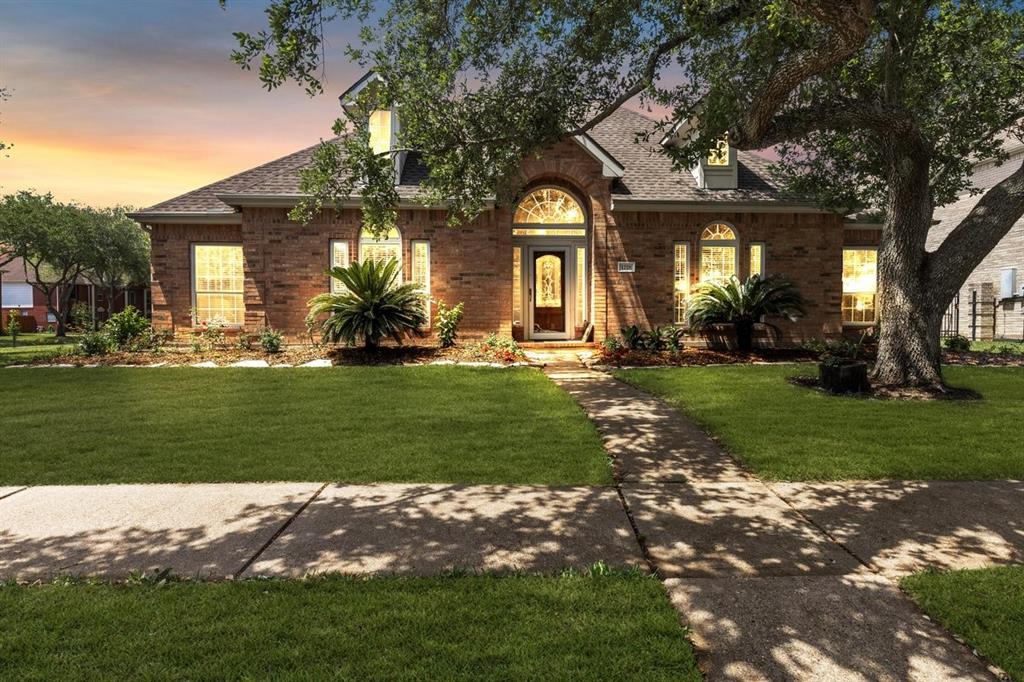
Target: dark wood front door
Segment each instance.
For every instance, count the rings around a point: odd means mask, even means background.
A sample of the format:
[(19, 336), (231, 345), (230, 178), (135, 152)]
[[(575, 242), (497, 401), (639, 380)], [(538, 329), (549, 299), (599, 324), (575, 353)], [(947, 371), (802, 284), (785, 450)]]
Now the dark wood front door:
[(566, 333), (566, 250), (538, 250), (533, 252), (533, 279), (532, 283), (533, 293), (532, 299), (533, 311), (533, 335), (562, 334)]

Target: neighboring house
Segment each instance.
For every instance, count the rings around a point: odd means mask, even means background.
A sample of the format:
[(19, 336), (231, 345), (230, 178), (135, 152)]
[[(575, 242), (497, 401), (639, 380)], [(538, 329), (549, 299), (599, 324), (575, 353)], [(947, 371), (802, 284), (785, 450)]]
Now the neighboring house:
[[(396, 176), (400, 205), (396, 230), (378, 242), (361, 231), (358, 202), (324, 213), (307, 226), (290, 221), (286, 215), (299, 198), (299, 170), (311, 163), (312, 147), (140, 211), (132, 216), (152, 229), (153, 326), (181, 333), (200, 321), (218, 316), (251, 330), (267, 324), (293, 337), (305, 336), (306, 301), (333, 285), (325, 270), (355, 259), (395, 257), (401, 261), (403, 280), (416, 282), (435, 300), (466, 303), (461, 335), (469, 339), (493, 332), (523, 340), (581, 340), (591, 327), (596, 342), (635, 322), (642, 327), (683, 322), (687, 298), (702, 281), (752, 273), (785, 274), (794, 280), (808, 301), (806, 319), (779, 325), (789, 340), (842, 333), (845, 327), (869, 327), (875, 320), (875, 249), (878, 227), (844, 223), (842, 217), (783, 195), (770, 179), (765, 159), (726, 146), (712, 151), (691, 173), (673, 171), (669, 159), (636, 142), (636, 133), (656, 124), (639, 113), (621, 108), (587, 134), (566, 139), (521, 166), (528, 185), (515, 205), (496, 205), (460, 229), (445, 227), (445, 210), (414, 202), (427, 171), (417, 153), (396, 154)], [(387, 149), (400, 123), (391, 110), (371, 116), (371, 144)], [(373, 77), (365, 78), (342, 96), (343, 105)], [(661, 142), (670, 146), (689, 131), (679, 128)]]
[[(967, 279), (947, 314), (943, 330), (944, 335), (960, 334), (976, 340), (1005, 339), (1024, 340), (1024, 218), (1017, 222), (992, 251)], [(974, 184), (981, 189), (988, 189), (1017, 170), (1024, 161), (1024, 145), (1019, 141), (1007, 141), (1005, 147), (1010, 156), (1009, 160), (998, 166), (991, 160), (980, 161), (975, 167)], [(935, 218), (939, 221), (929, 233), (929, 248), (934, 249), (980, 200), (981, 195), (967, 196), (936, 211)]]
[[(0, 327), (6, 329), (7, 317), (10, 310), (18, 310), (22, 321), (22, 332), (41, 330), (57, 321), (48, 311), (46, 296), (30, 284), (29, 271), (21, 259), (17, 258), (0, 267), (0, 311), (2, 315)], [(149, 289), (142, 287), (121, 288), (116, 291), (111, 307), (106, 303), (106, 293), (81, 277), (74, 287), (71, 298), (71, 304), (81, 300), (88, 305), (94, 319), (103, 319), (109, 306), (111, 312), (122, 312), (127, 305), (131, 305), (148, 314), (149, 308)]]

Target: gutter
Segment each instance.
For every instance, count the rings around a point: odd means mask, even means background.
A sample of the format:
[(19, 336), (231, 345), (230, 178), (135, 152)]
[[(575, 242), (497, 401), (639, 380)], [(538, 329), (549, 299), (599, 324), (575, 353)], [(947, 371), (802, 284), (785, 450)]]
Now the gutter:
[(835, 212), (820, 207), (815, 204), (807, 202), (792, 202), (788, 203), (773, 201), (731, 202), (701, 201), (675, 201), (640, 199), (613, 196), (611, 211), (662, 212), (698, 212), (721, 211), (760, 213), (793, 213), (834, 214)]

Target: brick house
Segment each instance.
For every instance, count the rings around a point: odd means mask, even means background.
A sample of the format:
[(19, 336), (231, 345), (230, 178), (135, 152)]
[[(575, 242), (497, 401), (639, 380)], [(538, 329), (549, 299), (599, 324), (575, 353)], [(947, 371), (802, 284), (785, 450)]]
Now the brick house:
[[(31, 284), (33, 276), (21, 258), (15, 258), (0, 268), (0, 329), (5, 329), (10, 311), (17, 310), (20, 316), (22, 332), (42, 330), (57, 321), (49, 312), (46, 296)], [(81, 302), (87, 305), (93, 319), (104, 320), (107, 314), (120, 312), (130, 305), (147, 314), (149, 309), (149, 289), (145, 287), (126, 287), (117, 289), (111, 302), (106, 301), (107, 292), (95, 286), (83, 277), (74, 284), (70, 300), (72, 305)], [(54, 300), (55, 306), (59, 308), (59, 300)]]
[[(722, 144), (690, 172), (674, 172), (668, 158), (635, 141), (638, 132), (652, 129), (654, 121), (623, 107), (586, 134), (566, 139), (521, 165), (527, 185), (513, 205), (495, 204), (473, 221), (458, 228), (446, 228), (444, 208), (423, 206), (415, 201), (427, 170), (415, 153), (396, 153), (396, 187), (401, 200), (396, 230), (378, 242), (361, 231), (358, 203), (324, 212), (306, 226), (288, 220), (287, 213), (299, 198), (299, 170), (309, 163), (314, 146), (142, 210), (133, 216), (151, 229), (153, 269), (152, 298), (154, 327), (182, 333), (201, 320), (219, 316), (246, 330), (271, 325), (296, 341), (305, 337), (306, 302), (332, 285), (326, 269), (367, 257), (394, 257), (400, 260), (403, 280), (417, 282), (432, 299), (466, 303), (460, 335), (470, 339), (494, 332), (526, 341), (601, 340), (634, 323), (643, 327), (682, 322), (687, 297), (701, 281), (735, 275), (783, 273), (794, 280), (808, 301), (808, 315), (798, 323), (781, 323), (786, 341), (839, 334), (846, 328), (869, 326), (874, 322), (876, 226), (848, 223), (840, 216), (784, 196), (770, 178), (764, 158)], [(371, 115), (371, 145), (387, 150), (400, 123), (392, 110)], [(673, 145), (689, 131), (680, 127), (659, 143)], [(368, 78), (342, 96), (343, 105)]]
[[(980, 340), (1003, 339), (1024, 340), (1024, 219), (1020, 219), (967, 279), (947, 314), (943, 332), (946, 336), (958, 333), (968, 338)], [(1011, 157), (1000, 166), (990, 159), (981, 161), (975, 165), (973, 181), (978, 188), (987, 190), (1017, 170), (1024, 161), (1024, 142), (1007, 140), (1004, 147)], [(936, 211), (935, 217), (938, 222), (929, 233), (928, 247), (935, 249), (948, 234), (974, 207), (982, 195), (965, 195), (955, 202)]]

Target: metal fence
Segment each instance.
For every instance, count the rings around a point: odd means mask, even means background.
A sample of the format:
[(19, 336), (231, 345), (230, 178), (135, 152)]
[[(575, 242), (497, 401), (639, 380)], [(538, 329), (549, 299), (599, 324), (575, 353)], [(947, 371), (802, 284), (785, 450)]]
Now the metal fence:
[(944, 338), (959, 335), (959, 311), (960, 295), (958, 292), (943, 316), (941, 330), (941, 336)]

